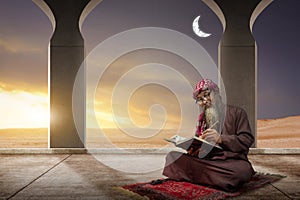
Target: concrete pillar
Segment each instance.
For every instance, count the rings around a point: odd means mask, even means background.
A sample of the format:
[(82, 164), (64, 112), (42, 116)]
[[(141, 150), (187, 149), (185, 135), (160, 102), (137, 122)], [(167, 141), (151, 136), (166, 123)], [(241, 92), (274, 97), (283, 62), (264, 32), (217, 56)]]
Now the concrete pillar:
[[(224, 33), (219, 45), (219, 70), (224, 83), (228, 104), (235, 105), (244, 108), (247, 112), (253, 135), (256, 137), (257, 104), (257, 53), (256, 44), (251, 32), (253, 24), (256, 18), (262, 11), (272, 0), (203, 0), (216, 14), (222, 22), (224, 30)], [(253, 146), (256, 147), (256, 140)]]
[[(83, 0), (33, 0), (48, 16), (51, 21), (54, 28), (54, 32), (50, 41), (50, 52), (49, 80), (50, 106), (49, 148), (83, 148), (85, 145), (85, 119), (86, 121), (85, 112), (85, 70), (80, 70), (79, 79), (80, 83), (77, 85), (81, 88), (74, 99), (73, 97), (73, 87), (77, 73), (84, 59), (84, 41), (80, 31), (81, 25), (84, 19), (87, 15), (99, 1)], [(76, 124), (72, 105), (74, 104), (77, 110), (76, 115)]]

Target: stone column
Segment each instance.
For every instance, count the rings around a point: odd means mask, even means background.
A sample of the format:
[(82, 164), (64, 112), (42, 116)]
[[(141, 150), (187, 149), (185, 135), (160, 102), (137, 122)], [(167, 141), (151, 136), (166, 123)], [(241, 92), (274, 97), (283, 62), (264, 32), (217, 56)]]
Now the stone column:
[[(100, 0), (33, 0), (48, 16), (51, 21), (54, 28), (54, 32), (50, 41), (49, 79), (50, 111), (49, 141), (48, 146), (51, 148), (83, 148), (85, 145), (85, 123), (86, 119), (85, 112), (85, 100), (86, 96), (85, 89), (85, 69), (78, 71), (84, 60), (84, 41), (80, 31), (81, 25), (84, 19), (87, 15)], [(77, 76), (77, 84), (80, 89), (75, 91), (77, 91), (76, 98), (73, 98), (73, 87)], [(73, 106), (77, 109), (76, 116), (76, 120), (73, 110)]]
[[(262, 11), (272, 0), (203, 0), (216, 14), (222, 22), (224, 30), (224, 33), (219, 45), (219, 70), (224, 83), (228, 104), (235, 105), (244, 108), (247, 112), (253, 135), (256, 137), (257, 103), (257, 55), (256, 43), (252, 35), (252, 27), (256, 18)], [(256, 147), (256, 138), (253, 146)]]

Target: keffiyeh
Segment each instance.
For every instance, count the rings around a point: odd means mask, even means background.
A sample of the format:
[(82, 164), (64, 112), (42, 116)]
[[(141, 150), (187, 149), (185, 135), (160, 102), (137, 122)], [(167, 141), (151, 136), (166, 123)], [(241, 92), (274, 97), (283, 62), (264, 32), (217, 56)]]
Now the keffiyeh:
[(208, 79), (203, 79), (199, 82), (198, 82), (194, 90), (193, 94), (193, 98), (196, 99), (197, 99), (197, 95), (203, 91), (208, 89), (212, 91), (219, 92), (219, 88), (218, 88), (217, 84), (215, 84), (212, 80)]

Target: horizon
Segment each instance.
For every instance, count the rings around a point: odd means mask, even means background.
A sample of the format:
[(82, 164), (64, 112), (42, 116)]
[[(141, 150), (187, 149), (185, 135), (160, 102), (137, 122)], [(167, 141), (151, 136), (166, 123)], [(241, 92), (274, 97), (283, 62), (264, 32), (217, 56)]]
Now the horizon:
[[(184, 134), (180, 132), (175, 132), (178, 130), (163, 130), (163, 131), (147, 137), (138, 137), (141, 135), (132, 135), (116, 129), (104, 129), (100, 130), (91, 128), (92, 129), (87, 129), (85, 142), (86, 148), (113, 148), (117, 147), (122, 148), (155, 148), (164, 146), (169, 144), (162, 139), (169, 138), (175, 135), (179, 135), (185, 137), (189, 137), (195, 133), (191, 132)], [(258, 120), (258, 130), (256, 134), (257, 148), (300, 148), (300, 124), (298, 123), (300, 116), (294, 116), (294, 119), (288, 119), (283, 118), (276, 120)], [(8, 129), (0, 129), (0, 148), (47, 148), (49, 140), (48, 128), (12, 128)]]
[[(4, 127), (0, 128), (0, 130), (13, 129), (48, 129), (50, 128), (46, 126), (44, 127)], [(288, 116), (279, 118), (259, 119), (257, 119), (257, 122), (270, 121), (290, 118), (299, 117), (300, 119), (300, 115), (290, 115), (292, 116)], [(106, 127), (102, 128), (98, 127), (86, 127), (86, 130), (95, 130), (99, 129), (104, 130), (123, 130), (117, 127)], [(163, 130), (177, 130), (179, 129), (173, 128), (164, 128)], [(136, 129), (141, 129), (142, 127), (138, 128), (129, 128), (133, 130)], [(161, 130), (163, 129), (157, 129), (153, 128), (149, 130)], [(193, 129), (193, 127), (190, 128), (185, 130)], [(146, 128), (144, 129), (148, 129), (150, 128)], [(280, 126), (279, 123), (278, 126)]]

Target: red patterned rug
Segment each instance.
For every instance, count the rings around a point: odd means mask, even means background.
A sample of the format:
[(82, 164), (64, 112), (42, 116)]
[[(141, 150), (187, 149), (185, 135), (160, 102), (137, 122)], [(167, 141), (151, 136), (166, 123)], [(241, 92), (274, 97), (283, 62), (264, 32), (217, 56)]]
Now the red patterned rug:
[(199, 185), (186, 182), (181, 182), (170, 180), (165, 180), (160, 184), (153, 185), (151, 182), (144, 183), (140, 183), (129, 185), (122, 186), (122, 188), (130, 191), (140, 195), (141, 196), (145, 196), (152, 200), (193, 200), (206, 199), (215, 200), (224, 199), (228, 197), (238, 196), (244, 192), (259, 188), (269, 183), (272, 183), (284, 177), (280, 175), (276, 175), (262, 174), (257, 173), (249, 182), (245, 184), (236, 192), (231, 193)]

